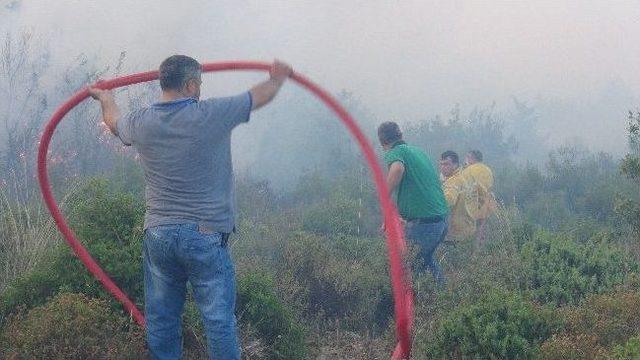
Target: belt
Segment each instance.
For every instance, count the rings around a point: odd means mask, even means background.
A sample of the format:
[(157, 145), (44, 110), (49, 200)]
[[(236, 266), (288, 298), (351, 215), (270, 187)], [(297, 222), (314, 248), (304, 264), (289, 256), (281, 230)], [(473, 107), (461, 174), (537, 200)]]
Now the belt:
[(408, 222), (411, 222), (421, 224), (428, 224), (437, 223), (445, 220), (445, 216), (434, 216), (432, 217), (416, 218), (408, 220)]

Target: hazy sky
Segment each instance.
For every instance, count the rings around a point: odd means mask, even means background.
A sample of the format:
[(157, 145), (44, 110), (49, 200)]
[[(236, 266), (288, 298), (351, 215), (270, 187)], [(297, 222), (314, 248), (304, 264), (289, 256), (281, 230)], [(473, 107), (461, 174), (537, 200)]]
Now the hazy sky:
[[(595, 148), (619, 152), (624, 148), (625, 111), (639, 106), (640, 90), (640, 1), (410, 1), (406, 0), (372, 1), (266, 1), (145, 1), (135, 0), (85, 1), (0, 1), (1, 29), (14, 31), (29, 29), (46, 39), (55, 50), (55, 60), (61, 64), (72, 61), (78, 53), (97, 54), (107, 62), (113, 62), (121, 51), (127, 51), (129, 70), (145, 70), (173, 53), (189, 54), (204, 62), (225, 59), (270, 59), (280, 57), (333, 92), (343, 89), (353, 91), (378, 118), (414, 121), (447, 111), (457, 103), (465, 107), (496, 105), (508, 107), (512, 95), (532, 105), (553, 103), (555, 107), (541, 112), (549, 123), (561, 123), (549, 129), (550, 136), (582, 137)], [(571, 119), (573, 111), (586, 119)], [(610, 92), (622, 96), (611, 99)], [(588, 120), (588, 127), (579, 125)]]

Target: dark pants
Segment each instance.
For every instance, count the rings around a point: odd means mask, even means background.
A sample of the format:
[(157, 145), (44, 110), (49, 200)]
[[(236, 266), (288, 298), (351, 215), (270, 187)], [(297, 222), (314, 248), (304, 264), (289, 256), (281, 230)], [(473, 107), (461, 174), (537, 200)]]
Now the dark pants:
[(418, 221), (409, 221), (406, 226), (405, 230), (407, 239), (418, 246), (419, 250), (419, 257), (423, 262), (423, 266), (429, 269), (438, 284), (442, 286), (445, 282), (444, 276), (438, 264), (434, 259), (434, 254), (438, 246), (443, 240), (446, 235), (448, 227), (447, 219), (438, 222), (426, 223)]

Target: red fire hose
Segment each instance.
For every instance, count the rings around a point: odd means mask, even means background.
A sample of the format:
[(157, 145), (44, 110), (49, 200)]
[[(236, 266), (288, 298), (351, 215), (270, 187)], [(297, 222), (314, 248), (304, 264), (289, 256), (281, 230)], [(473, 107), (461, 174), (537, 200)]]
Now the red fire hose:
[[(349, 113), (327, 92), (300, 74), (294, 72), (290, 77), (301, 86), (315, 95), (338, 116), (358, 143), (370, 168), (374, 180), (385, 221), (386, 233), (386, 242), (388, 251), (392, 289), (394, 300), (394, 310), (398, 343), (392, 355), (392, 359), (409, 359), (411, 347), (411, 331), (413, 320), (413, 297), (410, 276), (404, 269), (403, 262), (406, 246), (397, 211), (389, 196), (382, 170), (371, 145)], [(38, 154), (38, 179), (45, 202), (64, 238), (87, 268), (117, 300), (121, 302), (138, 324), (144, 326), (144, 317), (127, 295), (115, 284), (78, 240), (67, 224), (54, 198), (49, 182), (46, 162), (50, 141), (57, 126), (68, 112), (89, 96), (87, 87), (76, 93), (56, 110), (46, 126), (40, 142)], [(271, 64), (260, 62), (232, 61), (202, 64), (202, 72), (238, 70), (248, 70), (269, 71)], [(150, 71), (99, 82), (95, 85), (102, 89), (112, 89), (158, 79), (158, 71)]]

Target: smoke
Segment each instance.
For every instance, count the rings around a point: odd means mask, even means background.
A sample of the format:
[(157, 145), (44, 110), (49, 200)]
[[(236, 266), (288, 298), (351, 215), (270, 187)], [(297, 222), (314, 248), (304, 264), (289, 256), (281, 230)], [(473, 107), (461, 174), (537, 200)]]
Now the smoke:
[[(121, 52), (127, 52), (125, 71), (140, 71), (156, 67), (166, 56), (176, 53), (189, 54), (202, 61), (229, 59), (284, 59), (334, 93), (346, 90), (353, 93), (370, 116), (363, 121), (369, 127), (382, 120), (395, 119), (402, 123), (411, 123), (449, 112), (457, 103), (463, 111), (495, 105), (497, 111), (506, 114), (513, 113), (513, 98), (534, 109), (537, 130), (545, 141), (543, 152), (564, 143), (580, 143), (595, 151), (606, 151), (619, 155), (626, 150), (625, 127), (627, 110), (637, 108), (640, 96), (640, 41), (640, 7), (637, 2), (561, 2), (551, 1), (490, 3), (485, 2), (385, 1), (232, 1), (145, 1), (123, 0), (101, 1), (32, 1), (6, 0), (0, 3), (1, 29), (3, 33), (29, 30), (45, 40), (51, 48), (52, 66), (62, 68), (75, 61), (80, 53), (98, 57), (101, 66), (111, 65)], [(294, 116), (287, 116), (287, 109), (310, 100), (298, 89), (289, 85), (284, 97), (273, 105), (274, 109), (257, 113), (253, 121), (289, 127), (284, 133), (303, 138), (313, 135), (290, 130), (306, 117), (298, 111)], [(251, 125), (241, 130), (235, 138), (236, 160), (245, 168), (256, 162), (257, 153), (274, 146), (261, 134), (265, 128)], [(208, 77), (203, 92), (205, 96), (229, 94), (243, 90), (263, 76), (227, 74)], [(526, 126), (515, 123), (516, 137), (526, 138)], [(281, 152), (297, 150), (280, 147)], [(511, 121), (524, 121), (514, 116)]]

